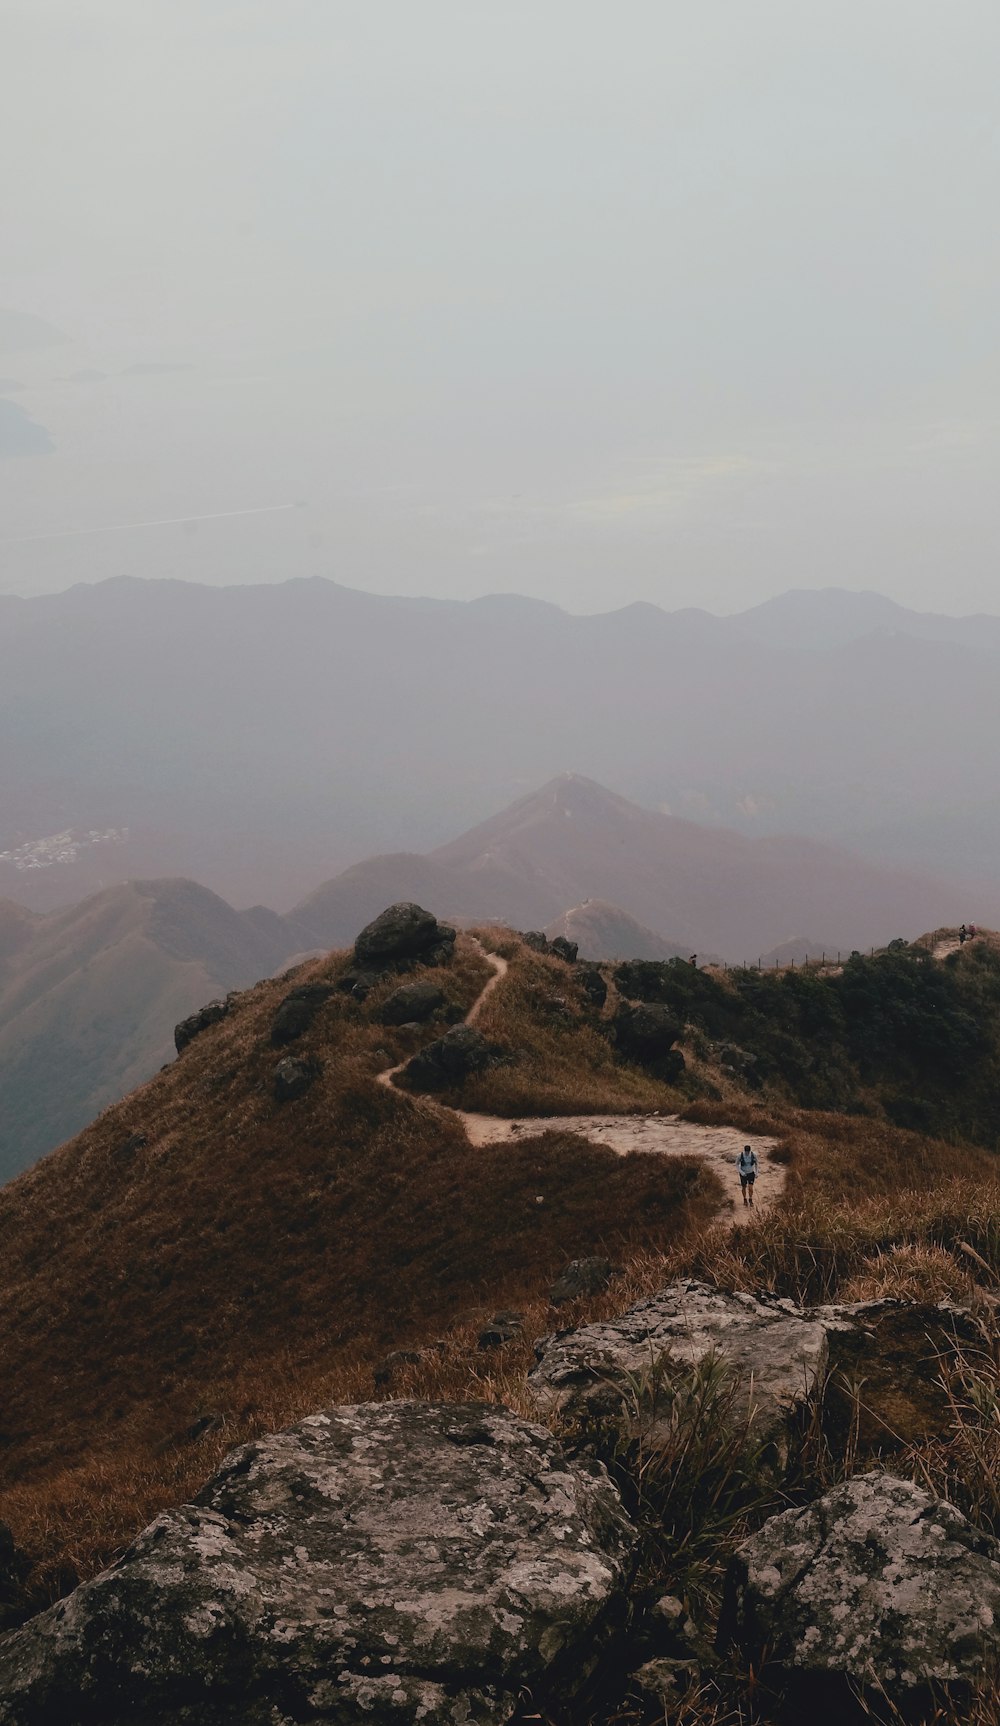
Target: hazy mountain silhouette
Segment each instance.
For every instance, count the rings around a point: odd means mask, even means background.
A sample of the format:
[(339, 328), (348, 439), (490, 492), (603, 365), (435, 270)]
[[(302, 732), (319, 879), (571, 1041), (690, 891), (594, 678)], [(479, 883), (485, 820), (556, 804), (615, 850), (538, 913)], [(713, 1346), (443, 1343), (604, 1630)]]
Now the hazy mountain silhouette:
[(12, 308), (0, 308), (0, 352), (26, 352), (34, 350), (42, 350), (67, 344), (70, 339), (65, 333), (39, 316)]
[[(799, 833), (960, 882), (961, 915), (1000, 922), (994, 858), (1000, 848), (1000, 803), (988, 754), (1000, 731), (1000, 684), (992, 654), (951, 641), (872, 633), (822, 651), (751, 642), (738, 621), (638, 604), (603, 616), (575, 617), (537, 601), (508, 596), (466, 603), (362, 594), (320, 579), (235, 589), (122, 579), (35, 599), (0, 598), (0, 850), (70, 827), (129, 829), (128, 844), (81, 853), (70, 867), (26, 872), (0, 862), (0, 892), (40, 907), (58, 905), (115, 879), (154, 874), (193, 876), (236, 903), (293, 904), (317, 881), (373, 853), (426, 852), (559, 772), (578, 771), (647, 807), (756, 836)], [(810, 938), (826, 932), (798, 923)]]
[(965, 646), (977, 651), (1000, 652), (1000, 618), (981, 614), (959, 617), (913, 611), (875, 592), (852, 592), (834, 587), (821, 590), (792, 590), (729, 618), (731, 623), (758, 643), (778, 649), (820, 651), (843, 646), (873, 634), (901, 634), (917, 639)]
[(882, 944), (900, 935), (912, 937), (939, 921), (945, 890), (936, 882), (875, 865), (833, 847), (796, 837), (754, 838), (643, 809), (579, 775), (563, 775), (426, 857), (398, 853), (355, 866), (306, 897), (289, 919), (305, 945), (341, 945), (390, 899), (418, 898), (442, 915), (468, 921), (502, 920), (520, 928), (546, 927), (589, 898), (604, 902), (662, 940), (670, 952), (720, 953), (731, 962), (751, 961), (804, 927), (835, 950)]
[(6, 1179), (89, 1122), (102, 1108), (145, 1079), (173, 1055), (173, 1025), (217, 993), (248, 985), (274, 970), (291, 952), (281, 920), (264, 910), (240, 913), (191, 881), (135, 882), (115, 887), (63, 912), (42, 917), (9, 902), (0, 902), (0, 1180)]
[(31, 418), (27, 411), (18, 404), (0, 395), (0, 459), (51, 454), (55, 446), (47, 430)]

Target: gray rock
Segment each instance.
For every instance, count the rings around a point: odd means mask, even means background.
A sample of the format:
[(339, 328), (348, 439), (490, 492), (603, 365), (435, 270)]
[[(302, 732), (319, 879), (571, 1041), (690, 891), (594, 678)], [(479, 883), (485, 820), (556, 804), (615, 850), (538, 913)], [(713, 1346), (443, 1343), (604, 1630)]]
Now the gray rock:
[(681, 1034), (682, 1028), (678, 1020), (667, 1006), (642, 1003), (634, 1006), (623, 1001), (615, 1014), (612, 1027), (615, 1046), (624, 1057), (648, 1066), (654, 1063), (668, 1053)]
[(578, 944), (571, 941), (563, 936), (557, 936), (549, 942), (549, 952), (569, 964), (575, 964), (578, 956)]
[(548, 954), (550, 949), (548, 940), (543, 931), (530, 930), (522, 933), (521, 938), (523, 942), (530, 950), (543, 954)]
[(463, 1024), (455, 1027), (420, 1051), (406, 1066), (403, 1076), (410, 1087), (418, 1091), (435, 1091), (460, 1083), (468, 1076), (485, 1070), (494, 1060), (493, 1046), (473, 1027)]
[(734, 1642), (753, 1659), (767, 1649), (770, 1660), (797, 1683), (826, 1691), (833, 1679), (884, 1691), (891, 1703), (908, 1703), (928, 1684), (948, 1686), (972, 1683), (1000, 1663), (1000, 1545), (975, 1529), (957, 1509), (908, 1481), (871, 1472), (848, 1481), (808, 1507), (771, 1518), (734, 1556), (728, 1576), (720, 1642)]
[(455, 938), (455, 931), (440, 923), (432, 914), (413, 902), (400, 902), (389, 907), (362, 930), (355, 943), (354, 958), (356, 966), (363, 969), (386, 969), (403, 962), (423, 959), (438, 963), (451, 952)]
[(657, 1657), (646, 1662), (633, 1673), (630, 1687), (643, 1699), (672, 1710), (687, 1690), (699, 1680), (700, 1668), (696, 1661), (684, 1658)]
[(229, 1010), (227, 1002), (219, 1000), (213, 1000), (175, 1026), (174, 1037), (176, 1051), (179, 1055), (194, 1039), (211, 1026), (219, 1022), (227, 1016)]
[(115, 1565), (0, 1643), (0, 1726), (137, 1726), (288, 1726), (289, 1721), (392, 1726), (498, 1726), (513, 1716), (523, 1686), (537, 1699), (570, 1697), (592, 1668), (618, 1612), (631, 1567), (634, 1535), (606, 1473), (596, 1465), (568, 1464), (550, 1434), (493, 1405), (437, 1405), (402, 1402), (333, 1409), (232, 1453), (195, 1502), (161, 1514)]
[(276, 1102), (283, 1104), (299, 1098), (309, 1090), (321, 1070), (318, 1061), (286, 1056), (275, 1065), (273, 1076), (274, 1094)]
[(271, 1031), (271, 1041), (274, 1046), (285, 1046), (305, 1034), (322, 1008), (336, 991), (333, 984), (320, 982), (301, 985), (292, 990), (281, 1002), (276, 1012)]
[(590, 1005), (599, 1011), (606, 1004), (608, 992), (607, 984), (597, 964), (582, 962), (577, 967), (576, 976)]
[(445, 998), (443, 990), (437, 985), (428, 981), (417, 981), (402, 985), (392, 993), (383, 1004), (378, 1014), (379, 1022), (388, 1025), (399, 1026), (410, 1023), (423, 1023), (443, 1006)]
[(571, 1261), (552, 1286), (549, 1297), (551, 1304), (556, 1306), (584, 1296), (592, 1296), (605, 1292), (615, 1271), (609, 1259), (598, 1256), (591, 1256)]
[(661, 1373), (665, 1383), (713, 1355), (726, 1361), (741, 1389), (733, 1410), (752, 1410), (755, 1438), (785, 1450), (788, 1413), (808, 1396), (824, 1372), (828, 1353), (825, 1327), (785, 1303), (767, 1302), (745, 1294), (726, 1294), (694, 1281), (678, 1281), (632, 1307), (620, 1317), (542, 1338), (536, 1348), (538, 1362), (529, 1377), (529, 1387), (538, 1407), (597, 1422), (617, 1415), (637, 1376)]
[(520, 1311), (504, 1310), (493, 1315), (488, 1325), (483, 1329), (478, 1338), (478, 1347), (483, 1350), (499, 1347), (519, 1337), (523, 1331), (524, 1318)]

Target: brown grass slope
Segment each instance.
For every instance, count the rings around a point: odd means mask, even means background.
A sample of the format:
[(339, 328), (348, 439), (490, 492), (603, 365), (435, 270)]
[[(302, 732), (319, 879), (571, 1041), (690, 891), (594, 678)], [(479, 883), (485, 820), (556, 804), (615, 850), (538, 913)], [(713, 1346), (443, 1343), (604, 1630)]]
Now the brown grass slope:
[[(274, 1100), (270, 1026), (289, 980), (255, 985), (231, 1016), (193, 1042), (175, 1064), (0, 1193), (0, 1509), (38, 1562), (38, 1587), (57, 1587), (106, 1560), (158, 1507), (194, 1490), (220, 1448), (326, 1401), (373, 1393), (372, 1365), (390, 1348), (428, 1342), (446, 1333), (453, 1390), (469, 1381), (468, 1335), (498, 1306), (517, 1304), (544, 1310), (544, 1292), (569, 1257), (603, 1249), (623, 1262), (668, 1251), (716, 1212), (718, 1184), (695, 1163), (615, 1155), (576, 1138), (551, 1135), (473, 1152), (457, 1118), (376, 1082), (376, 1075), (438, 1031), (390, 1030), (377, 1023), (386, 983), (363, 1004), (334, 994), (294, 1051), (322, 1064), (308, 1094), (280, 1107)], [(610, 1064), (588, 1075), (597, 1036), (574, 1004), (558, 1036), (563, 1076), (573, 1065), (603, 1107), (667, 1103), (667, 1092)], [(513, 944), (510, 986), (521, 1016), (506, 1021), (514, 1050), (550, 1036), (531, 1004), (540, 977), (567, 969)], [(468, 1009), (490, 972), (476, 944), (461, 937), (455, 961), (435, 974), (452, 1003)], [(335, 979), (347, 961), (336, 956), (303, 966), (294, 981)], [(207, 1413), (221, 1417), (216, 1436), (194, 1445), (184, 1435)]]

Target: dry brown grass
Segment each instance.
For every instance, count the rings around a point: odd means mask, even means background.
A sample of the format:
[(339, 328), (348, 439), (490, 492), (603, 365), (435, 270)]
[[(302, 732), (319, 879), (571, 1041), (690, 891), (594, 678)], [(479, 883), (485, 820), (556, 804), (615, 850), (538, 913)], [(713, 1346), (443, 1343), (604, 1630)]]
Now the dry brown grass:
[(474, 1111), (502, 1116), (575, 1114), (608, 1112), (629, 1113), (676, 1110), (683, 1098), (636, 1067), (617, 1062), (570, 968), (559, 959), (531, 951), (509, 935), (479, 930), (483, 943), (511, 961), (508, 974), (490, 994), (476, 1028), (511, 1054), (510, 1064), (497, 1067), (466, 1082), (461, 1091), (447, 1094), (445, 1100)]
[[(330, 1402), (371, 1396), (374, 1364), (390, 1349), (449, 1339), (431, 1374), (462, 1396), (497, 1372), (497, 1363), (468, 1353), (471, 1332), (501, 1305), (538, 1308), (535, 1333), (546, 1325), (544, 1293), (570, 1256), (603, 1251), (622, 1263), (659, 1258), (706, 1223), (720, 1202), (717, 1183), (698, 1163), (618, 1156), (574, 1136), (553, 1134), (473, 1151), (453, 1114), (375, 1083), (375, 1075), (439, 1032), (388, 1031), (374, 1018), (388, 983), (363, 1005), (336, 994), (294, 1050), (323, 1064), (308, 1095), (281, 1108), (273, 1101), (271, 1021), (288, 979), (249, 991), (238, 1012), (197, 1039), (171, 1068), (0, 1194), (0, 1369), (5, 1387), (0, 1450), (0, 1511), (37, 1562), (36, 1585), (51, 1592), (108, 1560), (157, 1509), (193, 1491), (231, 1444)], [(481, 954), (466, 940), (438, 978), (452, 1000), (468, 1008), (490, 974)], [(305, 967), (293, 982), (336, 977), (345, 960), (336, 957)], [(217, 1431), (193, 1444), (184, 1434), (206, 1412), (221, 1417)], [(147, 1146), (128, 1154), (124, 1144), (135, 1131), (147, 1134)]]

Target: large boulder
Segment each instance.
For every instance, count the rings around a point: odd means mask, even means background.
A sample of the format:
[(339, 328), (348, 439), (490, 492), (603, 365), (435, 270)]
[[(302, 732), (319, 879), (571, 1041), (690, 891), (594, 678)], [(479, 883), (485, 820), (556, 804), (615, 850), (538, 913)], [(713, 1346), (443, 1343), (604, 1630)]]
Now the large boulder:
[(669, 1008), (658, 1004), (631, 1005), (624, 1002), (619, 1005), (613, 1020), (613, 1035), (616, 1048), (626, 1058), (648, 1066), (666, 1055), (682, 1034), (682, 1026)]
[[(850, 1449), (860, 1458), (901, 1450), (942, 1433), (951, 1421), (951, 1388), (948, 1381), (951, 1364), (962, 1351), (982, 1349), (982, 1330), (970, 1310), (949, 1302), (929, 1303), (884, 1299), (875, 1301), (819, 1307), (809, 1313), (826, 1328), (830, 1350), (829, 1377), (823, 1404), (824, 1434), (837, 1455)], [(860, 1399), (855, 1387), (864, 1384)]]
[(803, 1705), (823, 1697), (831, 1706), (837, 1699), (835, 1684), (871, 1689), (895, 1707), (909, 1708), (928, 1686), (970, 1685), (1000, 1664), (1000, 1547), (994, 1539), (975, 1529), (957, 1509), (910, 1482), (878, 1472), (850, 1479), (808, 1507), (773, 1517), (736, 1551), (728, 1577), (719, 1641), (735, 1643), (755, 1663), (765, 1655), (772, 1667), (782, 1669)]
[(271, 1030), (271, 1041), (274, 1046), (283, 1047), (296, 1040), (308, 1031), (319, 1012), (336, 991), (333, 983), (315, 982), (298, 986), (285, 996), (277, 1009)]
[(606, 1257), (593, 1255), (570, 1261), (550, 1289), (549, 1300), (552, 1305), (557, 1306), (583, 1297), (599, 1295), (607, 1289), (615, 1270), (610, 1260)]
[(198, 1036), (211, 1026), (219, 1022), (227, 1016), (229, 1009), (229, 1001), (213, 1000), (175, 1026), (174, 1037), (176, 1051), (178, 1055)]
[(442, 924), (432, 914), (413, 902), (400, 902), (389, 907), (363, 929), (355, 942), (354, 959), (356, 968), (380, 971), (415, 961), (438, 964), (449, 957), (456, 937), (454, 929)]
[(310, 1089), (321, 1071), (320, 1063), (314, 1059), (304, 1059), (285, 1055), (276, 1065), (273, 1074), (274, 1099), (280, 1104), (293, 1101), (302, 1096)]
[(633, 1535), (614, 1488), (600, 1466), (567, 1463), (550, 1434), (495, 1405), (436, 1405), (403, 1401), (333, 1409), (232, 1453), (194, 1503), (161, 1514), (115, 1565), (0, 1643), (0, 1726), (94, 1723), (110, 1726), (291, 1726), (291, 1722), (369, 1722), (371, 1726), (488, 1726), (511, 1719), (524, 1686), (536, 1700), (570, 1696), (591, 1668), (620, 1607), (631, 1566)]
[(429, 981), (417, 981), (400, 986), (384, 1002), (378, 1015), (380, 1022), (386, 1025), (396, 1026), (408, 1023), (421, 1023), (428, 1019), (444, 1005), (445, 997), (442, 988)]
[(527, 1381), (536, 1405), (548, 1412), (558, 1411), (592, 1425), (616, 1418), (643, 1379), (650, 1383), (651, 1442), (655, 1442), (658, 1395), (668, 1412), (672, 1383), (712, 1356), (725, 1361), (736, 1387), (733, 1409), (741, 1419), (752, 1411), (752, 1433), (761, 1444), (771, 1444), (781, 1455), (786, 1448), (788, 1415), (809, 1395), (823, 1376), (828, 1354), (826, 1328), (786, 1302), (767, 1301), (745, 1294), (725, 1294), (697, 1281), (677, 1281), (618, 1317), (542, 1338), (536, 1348), (537, 1362)]
[(423, 1092), (443, 1090), (490, 1066), (496, 1058), (492, 1045), (472, 1026), (461, 1023), (417, 1053), (405, 1067), (403, 1076), (410, 1089)]

